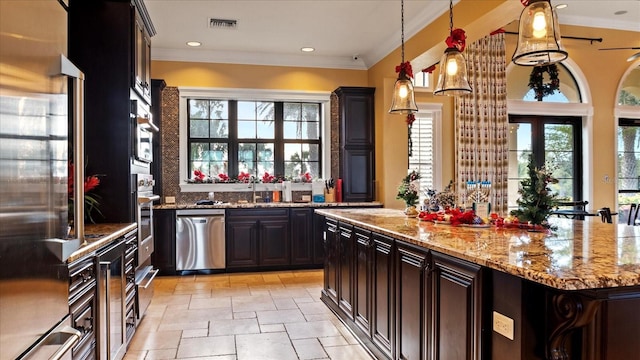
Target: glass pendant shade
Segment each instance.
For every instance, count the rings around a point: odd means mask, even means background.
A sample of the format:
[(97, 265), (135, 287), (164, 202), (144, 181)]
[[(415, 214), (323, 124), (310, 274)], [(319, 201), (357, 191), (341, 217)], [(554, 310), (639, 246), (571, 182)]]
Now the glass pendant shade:
[(513, 62), (519, 65), (529, 66), (544, 65), (561, 61), (567, 58), (568, 54), (562, 47), (556, 12), (548, 0), (531, 0), (521, 14), (519, 24), (518, 40), (515, 52), (512, 58)]
[(462, 95), (470, 93), (472, 90), (469, 84), (467, 76), (467, 68), (465, 59), (461, 52), (456, 48), (447, 48), (440, 61), (440, 70), (437, 85), (434, 91), (434, 95)]
[(391, 107), (389, 111), (390, 113), (401, 114), (407, 114), (417, 112), (418, 108), (415, 101), (414, 87), (410, 78), (401, 73), (395, 83)]

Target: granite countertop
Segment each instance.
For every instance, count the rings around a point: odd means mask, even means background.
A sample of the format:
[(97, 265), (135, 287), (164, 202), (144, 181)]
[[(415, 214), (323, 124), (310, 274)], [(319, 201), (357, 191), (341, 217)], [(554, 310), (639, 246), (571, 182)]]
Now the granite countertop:
[(137, 227), (137, 223), (109, 223), (105, 224), (89, 224), (85, 225), (85, 243), (81, 245), (79, 249), (72, 253), (67, 261), (72, 262), (89, 255), (93, 255), (98, 250), (103, 247), (108, 245)]
[(590, 221), (571, 220), (552, 217), (549, 222), (558, 227), (556, 231), (537, 233), (519, 229), (490, 227), (486, 228), (454, 226), (421, 221), (416, 218), (407, 218), (400, 210), (386, 209), (316, 209), (317, 213), (404, 241), (469, 261), (473, 263), (533, 281), (550, 287), (565, 290), (597, 289), (640, 285), (640, 227), (603, 223), (598, 220)]
[(329, 208), (352, 207), (382, 207), (382, 202), (333, 202), (327, 203), (305, 202), (280, 202), (258, 203), (234, 203), (225, 203), (213, 205), (179, 204), (169, 204), (155, 205), (154, 209), (226, 209), (249, 208), (281, 208), (285, 207), (290, 208), (310, 208)]

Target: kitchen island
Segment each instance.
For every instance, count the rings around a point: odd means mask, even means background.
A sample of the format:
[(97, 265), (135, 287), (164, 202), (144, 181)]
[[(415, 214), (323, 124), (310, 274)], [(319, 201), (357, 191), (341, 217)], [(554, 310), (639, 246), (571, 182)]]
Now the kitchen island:
[(640, 249), (640, 229), (628, 226), (564, 219), (550, 219), (559, 228), (552, 232), (535, 233), (516, 228), (468, 227), (429, 223), (406, 217), (399, 209), (317, 209), (316, 214), (325, 218), (324, 238), (325, 252), (325, 283), (321, 298), (354, 332), (366, 347), (378, 358), (407, 359), (635, 359), (640, 350)]

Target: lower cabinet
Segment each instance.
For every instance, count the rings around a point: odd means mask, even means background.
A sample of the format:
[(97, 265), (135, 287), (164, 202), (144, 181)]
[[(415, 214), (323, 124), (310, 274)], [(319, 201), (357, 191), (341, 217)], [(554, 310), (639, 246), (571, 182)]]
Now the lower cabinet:
[(380, 350), (385, 355), (390, 358), (392, 357), (392, 344), (394, 324), (395, 319), (394, 314), (395, 295), (394, 286), (394, 239), (380, 234), (372, 233), (371, 265), (372, 271), (372, 278), (370, 295), (372, 299), (371, 326), (371, 333), (372, 341)]
[(276, 209), (238, 209), (228, 210), (226, 214), (226, 265), (227, 269), (288, 266), (291, 262), (290, 246), (289, 209), (283, 208)]
[(175, 227), (176, 223), (176, 211), (173, 209), (154, 209), (153, 216), (154, 251), (151, 256), (151, 262), (155, 268), (159, 270), (160, 275), (176, 275), (176, 231)]
[(291, 261), (291, 265), (299, 265), (314, 264), (314, 252), (315, 248), (314, 229), (313, 223), (314, 219), (314, 209), (310, 208), (291, 208), (290, 211)]
[(485, 350), (481, 349), (483, 324), (481, 289), (482, 273), (480, 266), (349, 224), (326, 218), (324, 226), (325, 262), (325, 280), (322, 299), (354, 332), (377, 358), (398, 359), (433, 359), (464, 360), (481, 359)]
[(80, 341), (72, 348), (72, 356), (74, 360), (97, 359), (96, 346), (96, 326), (97, 312), (96, 289), (96, 271), (94, 259), (92, 256), (80, 259), (70, 264), (69, 265), (70, 280), (69, 289), (69, 304), (72, 326), (81, 333)]
[(396, 283), (395, 292), (396, 296), (395, 351), (395, 359), (426, 359), (426, 333), (427, 315), (426, 305), (429, 294), (427, 293), (428, 285), (427, 263), (428, 251), (420, 248), (415, 248), (407, 244), (397, 243), (395, 256), (396, 270)]

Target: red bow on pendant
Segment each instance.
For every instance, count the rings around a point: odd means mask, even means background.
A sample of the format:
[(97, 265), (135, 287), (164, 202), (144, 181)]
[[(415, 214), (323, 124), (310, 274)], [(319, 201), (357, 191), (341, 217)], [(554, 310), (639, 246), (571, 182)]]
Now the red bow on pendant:
[(466, 46), (466, 35), (464, 29), (454, 29), (451, 33), (449, 37), (445, 40), (445, 42), (449, 48), (457, 48), (459, 52), (463, 52)]

